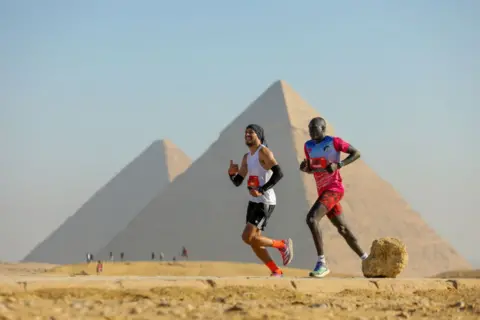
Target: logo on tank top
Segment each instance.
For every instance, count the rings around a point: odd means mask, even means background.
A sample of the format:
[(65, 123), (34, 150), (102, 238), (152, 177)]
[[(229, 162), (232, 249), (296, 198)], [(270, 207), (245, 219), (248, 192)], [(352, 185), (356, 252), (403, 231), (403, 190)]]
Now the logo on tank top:
[(312, 168), (326, 168), (328, 163), (327, 159), (324, 157), (319, 157), (317, 158), (311, 158), (311, 162), (310, 164)]
[(258, 176), (249, 176), (248, 181), (247, 183), (248, 187), (255, 188), (259, 187), (259, 180)]

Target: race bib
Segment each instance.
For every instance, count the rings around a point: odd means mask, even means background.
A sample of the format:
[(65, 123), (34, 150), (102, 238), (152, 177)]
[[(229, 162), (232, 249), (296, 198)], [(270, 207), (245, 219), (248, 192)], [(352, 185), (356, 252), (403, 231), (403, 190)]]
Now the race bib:
[(322, 157), (318, 158), (311, 158), (310, 161), (310, 167), (313, 169), (326, 168), (328, 163), (327, 162), (326, 158)]
[(259, 181), (258, 176), (249, 176), (248, 182), (247, 183), (248, 187), (253, 188), (258, 188), (259, 186)]

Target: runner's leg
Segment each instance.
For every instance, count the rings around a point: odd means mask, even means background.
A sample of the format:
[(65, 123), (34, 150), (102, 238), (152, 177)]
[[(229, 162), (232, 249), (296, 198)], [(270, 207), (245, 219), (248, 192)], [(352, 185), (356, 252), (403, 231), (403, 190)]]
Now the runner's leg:
[(291, 260), (293, 256), (292, 243), (291, 239), (286, 240), (275, 240), (261, 235), (261, 233), (265, 227), (275, 207), (273, 204), (269, 206), (262, 203), (257, 203), (249, 202), (247, 212), (246, 225), (242, 237), (243, 241), (252, 247), (252, 249), (260, 260), (262, 260), (272, 272), (272, 274), (281, 273), (281, 271), (271, 257), (265, 247), (270, 247), (277, 248), (282, 255), (284, 265), (288, 264)]
[(273, 275), (281, 275), (282, 271), (276, 264), (265, 247), (257, 244), (259, 243), (253, 239), (260, 235), (261, 231), (257, 227), (252, 224), (248, 222), (245, 227), (242, 236), (243, 241), (250, 246), (252, 250), (261, 261), (269, 268)]
[(250, 223), (247, 223), (244, 229), (244, 231), (242, 235), (242, 238), (244, 242), (252, 247), (252, 249), (259, 259), (266, 264), (271, 261), (273, 260), (265, 247), (265, 246), (258, 245), (253, 239), (254, 239), (258, 236), (260, 236), (261, 232), (257, 227)]
[(328, 213), (328, 208), (321, 203), (321, 196), (315, 202), (309, 211), (306, 218), (306, 222), (312, 234), (313, 239), (316, 250), (318, 256), (324, 255), (323, 246), (323, 240), (321, 230), (319, 224), (320, 220)]
[(340, 235), (344, 238), (351, 249), (363, 260), (367, 258), (368, 254), (362, 249), (358, 243), (357, 239), (347, 224), (345, 220), (344, 214), (342, 212), (342, 208), (339, 203), (328, 213), (328, 217), (331, 222), (337, 229)]
[(313, 270), (310, 274), (311, 277), (325, 277), (330, 271), (327, 266), (324, 254), (323, 241), (322, 233), (319, 224), (322, 218), (330, 212), (335, 205), (339, 202), (342, 197), (341, 193), (326, 191), (321, 194), (308, 213), (306, 220), (308, 226), (311, 231), (314, 242), (318, 255), (316, 264)]

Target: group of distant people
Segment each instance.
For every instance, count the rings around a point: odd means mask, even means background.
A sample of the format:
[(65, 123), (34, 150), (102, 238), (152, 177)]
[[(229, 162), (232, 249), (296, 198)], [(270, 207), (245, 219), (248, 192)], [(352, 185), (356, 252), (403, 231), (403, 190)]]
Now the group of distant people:
[[(188, 252), (185, 246), (183, 246), (180, 255), (181, 257), (186, 259), (187, 261), (188, 259)], [(159, 260), (162, 261), (164, 260), (164, 256), (163, 252), (160, 252), (159, 256)], [(151, 255), (151, 260), (155, 260), (155, 252), (152, 252)], [(172, 260), (175, 261), (176, 261), (176, 256), (174, 256)]]
[[(110, 252), (109, 255), (109, 259), (112, 263), (114, 261), (114, 257), (113, 252)], [(121, 252), (120, 255), (120, 261), (124, 261), (124, 252)]]
[[(310, 120), (308, 127), (310, 139), (304, 143), (304, 149), (305, 159), (300, 163), (299, 170), (308, 174), (313, 174), (316, 183), (318, 197), (306, 216), (306, 223), (310, 229), (317, 254), (317, 260), (314, 267), (308, 276), (320, 278), (326, 276), (330, 271), (325, 260), (322, 234), (319, 223), (324, 216), (328, 218), (353, 251), (364, 261), (369, 255), (360, 248), (356, 238), (346, 223), (340, 202), (345, 192), (340, 171), (344, 167), (360, 158), (360, 152), (349, 143), (338, 137), (326, 135), (326, 121), (319, 116)], [(293, 242), (291, 238), (279, 240), (267, 238), (262, 234), (276, 206), (276, 195), (273, 188), (283, 177), (283, 172), (272, 151), (268, 148), (263, 128), (256, 124), (251, 124), (246, 127), (244, 139), (249, 151), (243, 157), (240, 167), (231, 160), (228, 172), (230, 179), (235, 186), (240, 186), (248, 174), (247, 188), (250, 195), (246, 216), (246, 225), (243, 231), (242, 239), (271, 271), (271, 276), (282, 277), (283, 273), (270, 256), (266, 248), (271, 247), (278, 250), (282, 258), (284, 266), (290, 264), (293, 258)], [(341, 153), (348, 153), (347, 157), (342, 162)]]
[[(180, 256), (188, 260), (188, 252), (185, 246), (183, 246), (181, 251)], [(94, 257), (92, 253), (87, 253), (86, 256), (86, 260), (87, 264), (93, 261)], [(163, 261), (165, 258), (164, 252), (160, 252), (158, 257), (159, 261)], [(113, 252), (109, 252), (109, 259), (112, 263), (114, 260), (114, 256)], [(120, 261), (124, 261), (125, 256), (124, 252), (120, 252)], [(151, 259), (153, 262), (156, 258), (155, 252), (151, 252)], [(176, 256), (174, 256), (172, 261), (176, 261)], [(100, 259), (97, 263), (97, 265), (101, 263)]]

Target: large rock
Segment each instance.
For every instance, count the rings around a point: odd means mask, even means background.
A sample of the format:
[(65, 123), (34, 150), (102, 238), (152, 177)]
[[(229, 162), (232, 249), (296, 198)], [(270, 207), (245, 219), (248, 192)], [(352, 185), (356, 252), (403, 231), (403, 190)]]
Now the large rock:
[(387, 237), (374, 240), (371, 246), (369, 257), (362, 262), (362, 270), (365, 277), (370, 278), (395, 278), (404, 270), (408, 262), (408, 255), (405, 244), (398, 239), (391, 237)]

